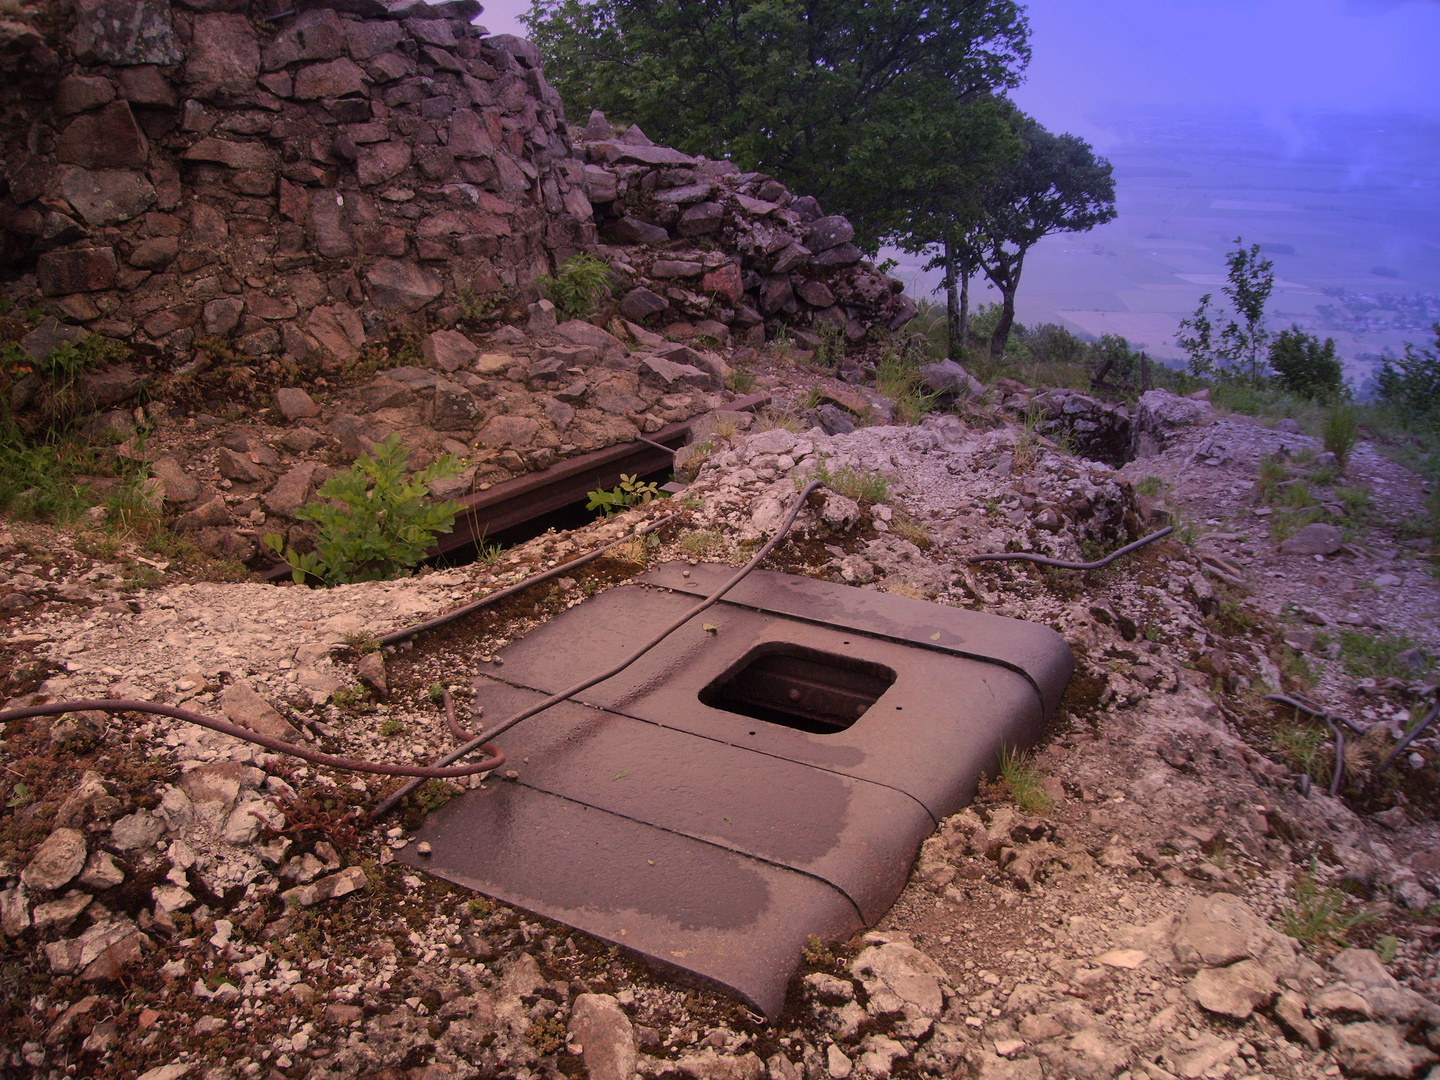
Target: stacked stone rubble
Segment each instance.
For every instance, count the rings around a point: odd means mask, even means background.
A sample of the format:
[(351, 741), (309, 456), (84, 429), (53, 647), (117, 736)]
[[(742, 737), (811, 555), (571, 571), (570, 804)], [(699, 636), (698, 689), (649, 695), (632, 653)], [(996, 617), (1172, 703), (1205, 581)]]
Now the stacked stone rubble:
[(620, 308), (631, 321), (661, 325), (699, 320), (722, 324), (736, 337), (757, 344), (780, 323), (831, 329), (859, 341), (875, 323), (897, 328), (917, 312), (913, 301), (901, 293), (901, 283), (879, 272), (853, 243), (854, 229), (842, 215), (824, 215), (814, 197), (797, 197), (776, 179), (761, 173), (743, 173), (731, 161), (712, 161), (653, 144), (636, 126), (617, 136), (603, 114), (596, 112), (580, 136), (586, 153), (585, 187), (603, 238), (623, 250), (616, 262), (632, 280)]
[[(51, 307), (63, 332), (91, 331), (185, 360), (200, 338), (223, 338), (257, 361), (282, 355), (318, 371), (337, 368), (391, 328), (426, 329), (457, 322), (466, 295), (533, 299), (536, 279), (573, 253), (597, 248), (617, 266), (622, 314), (651, 328), (683, 321), (724, 340), (726, 327), (755, 339), (778, 320), (836, 326), (857, 339), (876, 321), (897, 325), (913, 310), (896, 283), (862, 260), (848, 224), (770, 179), (652, 145), (634, 128), (617, 140), (602, 121), (575, 142), (531, 43), (474, 26), (475, 0), (338, 0), (297, 5), (266, 0), (77, 0), (68, 23), (0, 24), (0, 138), (5, 186), (0, 191), (0, 264)], [(53, 345), (54, 329), (31, 344)]]
[(572, 155), (558, 96), (545, 82), (533, 45), (507, 36), (488, 37), (469, 21), (480, 9), (472, 0), (447, 4), (351, 2), (267, 16), (266, 3), (81, 0), (65, 39), (5, 54), (10, 76), (4, 104), (4, 259), (14, 269), (34, 269), (36, 288), (65, 320), (95, 332), (183, 355), (200, 335), (226, 337), (255, 358), (284, 354), (324, 369), (350, 359), (388, 323), (415, 326), (445, 317), (459, 295), (523, 291), (556, 261), (595, 242), (581, 162)]

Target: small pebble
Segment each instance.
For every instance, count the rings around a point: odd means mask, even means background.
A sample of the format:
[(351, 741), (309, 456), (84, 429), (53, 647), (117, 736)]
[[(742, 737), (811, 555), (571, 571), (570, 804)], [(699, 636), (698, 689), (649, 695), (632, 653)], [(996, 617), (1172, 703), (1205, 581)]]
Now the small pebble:
[(432, 846), (427, 842), (421, 841), (417, 846), (417, 853), (423, 856), (428, 856), (432, 854)]

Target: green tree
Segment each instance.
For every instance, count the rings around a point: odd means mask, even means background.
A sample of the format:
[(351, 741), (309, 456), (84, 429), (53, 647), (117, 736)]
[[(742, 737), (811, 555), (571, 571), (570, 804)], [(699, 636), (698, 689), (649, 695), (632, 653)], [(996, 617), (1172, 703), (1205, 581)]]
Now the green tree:
[(1411, 343), (1406, 342), (1404, 358), (1386, 358), (1377, 377), (1378, 394), (1382, 401), (1396, 409), (1410, 419), (1440, 420), (1440, 322), (1431, 327), (1436, 336), (1435, 349), (1417, 348)]
[(1315, 336), (1301, 330), (1293, 323), (1291, 328), (1275, 336), (1269, 348), (1269, 363), (1282, 387), (1290, 392), (1317, 402), (1335, 402), (1344, 395), (1343, 368), (1337, 356), (1334, 338), (1327, 338), (1323, 343)]
[(1016, 111), (1012, 122), (1026, 149), (1018, 160), (1003, 173), (985, 198), (979, 225), (974, 234), (978, 265), (1001, 293), (1001, 311), (990, 338), (990, 354), (997, 357), (1004, 353), (1014, 319), (1014, 303), (1027, 251), (1042, 238), (1053, 233), (1085, 231), (1116, 217), (1114, 183), (1110, 162), (1096, 156), (1088, 143), (1072, 134), (1054, 135), (1033, 119)]
[(849, 215), (862, 245), (872, 249), (892, 222), (885, 217), (899, 202), (875, 162), (886, 146), (907, 155), (934, 149), (958, 103), (1015, 85), (1029, 57), (1028, 24), (1015, 0), (899, 0), (886, 4), (847, 0), (536, 0), (525, 19), (545, 58), (547, 74), (576, 116), (593, 107), (638, 124), (653, 138), (691, 153), (728, 156), (743, 168), (774, 173), (795, 189), (818, 197), (827, 210)]
[(1234, 315), (1217, 323), (1223, 313), (1217, 308), (1212, 308), (1213, 294), (1204, 294), (1194, 315), (1180, 322), (1181, 331), (1176, 335), (1177, 344), (1189, 354), (1191, 373), (1198, 375), (1247, 373), (1253, 385), (1259, 385), (1263, 375), (1262, 358), (1266, 357), (1271, 335), (1264, 325), (1266, 305), (1274, 285), (1273, 262), (1262, 258), (1260, 244), (1244, 247), (1242, 238), (1236, 238), (1236, 249), (1227, 256), (1227, 283), (1221, 290), (1230, 302)]
[[(1025, 148), (1010, 122), (1013, 106), (988, 94), (971, 100), (951, 102), (949, 109), (917, 120), (883, 147), (870, 165), (877, 175), (885, 175), (890, 204), (874, 213), (882, 240), (910, 253), (932, 255), (926, 269), (943, 269), (946, 300), (948, 356), (959, 361), (968, 335), (969, 280), (979, 269), (980, 241), (986, 195), (1007, 168), (1017, 161)], [(928, 128), (931, 136), (917, 141), (912, 133)]]

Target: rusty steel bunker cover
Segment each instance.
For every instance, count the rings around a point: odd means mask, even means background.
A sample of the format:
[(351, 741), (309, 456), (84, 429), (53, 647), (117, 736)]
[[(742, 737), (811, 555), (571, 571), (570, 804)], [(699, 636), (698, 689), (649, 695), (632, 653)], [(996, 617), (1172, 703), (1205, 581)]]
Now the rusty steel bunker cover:
[[(705, 612), (619, 674), (521, 724), (503, 738), (513, 779), (494, 778), (432, 812), (418, 833), (432, 854), (410, 845), (398, 856), (410, 865), (621, 946), (674, 976), (730, 992), (774, 1018), (782, 1011), (788, 979), (809, 936), (841, 940), (880, 920), (902, 890), (918, 846), (938, 823), (973, 799), (981, 771), (993, 774), (1001, 747), (1028, 748), (1055, 710), (1074, 668), (1070, 648), (1045, 626), (777, 572), (756, 571)], [(474, 681), (476, 703), (490, 718), (510, 715), (622, 657), (734, 572), (723, 565), (670, 563), (583, 602), (504, 648)]]

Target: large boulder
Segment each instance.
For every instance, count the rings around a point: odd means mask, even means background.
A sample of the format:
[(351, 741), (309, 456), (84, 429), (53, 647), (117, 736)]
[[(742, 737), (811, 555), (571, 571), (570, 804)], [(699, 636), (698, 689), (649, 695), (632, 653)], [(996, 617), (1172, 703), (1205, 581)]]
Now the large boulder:
[(1132, 432), (1132, 455), (1137, 458), (1153, 456), (1162, 452), (1174, 443), (1179, 433), (1189, 428), (1214, 422), (1214, 412), (1208, 401), (1178, 396), (1166, 390), (1156, 389), (1144, 393), (1137, 404)]

